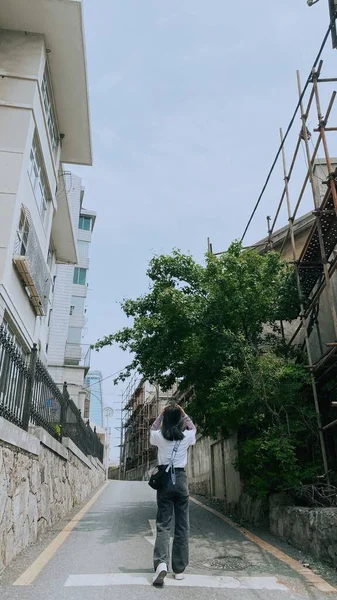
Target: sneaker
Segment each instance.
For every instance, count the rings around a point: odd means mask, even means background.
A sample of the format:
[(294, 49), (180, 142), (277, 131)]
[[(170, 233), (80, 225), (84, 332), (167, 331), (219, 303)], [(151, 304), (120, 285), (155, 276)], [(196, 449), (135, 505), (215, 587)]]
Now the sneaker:
[(178, 574), (174, 574), (175, 581), (176, 580), (184, 580), (185, 577), (184, 573), (180, 573)]
[(167, 574), (167, 565), (164, 563), (160, 563), (157, 568), (153, 579), (153, 585), (156, 586), (161, 586), (164, 584), (164, 580)]

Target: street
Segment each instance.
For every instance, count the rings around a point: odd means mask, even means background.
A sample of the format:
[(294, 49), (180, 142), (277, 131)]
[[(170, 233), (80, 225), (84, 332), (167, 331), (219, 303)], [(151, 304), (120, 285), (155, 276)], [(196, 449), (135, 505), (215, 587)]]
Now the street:
[(325, 583), (317, 578), (316, 585), (311, 583), (295, 570), (249, 539), (225, 521), (199, 504), (191, 501), (191, 561), (184, 581), (175, 581), (169, 573), (163, 589), (151, 587), (152, 573), (152, 557), (156, 508), (154, 492), (144, 482), (122, 482), (114, 481), (106, 484), (93, 500), (89, 510), (84, 509), (67, 524), (63, 524), (51, 533), (48, 542), (37, 544), (11, 565), (2, 575), (0, 583), (0, 596), (2, 600), (69, 600), (123, 599), (164, 597), (188, 600), (210, 599), (249, 600), (293, 600), (337, 598), (337, 594), (321, 592), (319, 588)]

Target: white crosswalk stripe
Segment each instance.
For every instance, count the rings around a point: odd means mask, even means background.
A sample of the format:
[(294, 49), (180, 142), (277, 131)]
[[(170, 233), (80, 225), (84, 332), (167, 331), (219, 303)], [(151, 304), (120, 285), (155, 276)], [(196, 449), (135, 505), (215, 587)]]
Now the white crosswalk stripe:
[[(165, 581), (165, 586), (176, 587), (218, 588), (256, 590), (272, 590), (289, 592), (287, 587), (279, 583), (276, 577), (238, 577), (212, 576), (187, 574), (183, 581), (177, 581), (168, 576)], [(70, 575), (65, 583), (65, 587), (97, 587), (120, 586), (132, 585), (141, 586), (147, 586), (152, 585), (152, 573), (147, 575), (142, 575), (135, 573), (131, 574), (117, 573), (112, 574), (104, 574)]]
[(154, 520), (149, 520), (150, 528), (151, 526), (152, 537), (146, 536), (143, 537), (153, 546), (155, 545), (156, 533), (156, 521)]
[[(149, 520), (149, 522), (151, 529), (152, 535), (151, 537), (147, 536), (144, 536), (144, 539), (150, 543), (153, 547), (155, 545), (156, 537), (156, 521), (154, 520)], [(170, 543), (172, 547), (173, 540), (172, 536), (170, 539)]]

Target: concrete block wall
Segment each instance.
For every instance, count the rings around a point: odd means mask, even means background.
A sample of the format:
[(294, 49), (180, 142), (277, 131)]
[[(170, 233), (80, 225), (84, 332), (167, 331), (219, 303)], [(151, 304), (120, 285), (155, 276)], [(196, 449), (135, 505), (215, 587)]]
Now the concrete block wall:
[(0, 572), (23, 550), (36, 540), (41, 533), (68, 514), (75, 506), (84, 502), (105, 480), (106, 475), (103, 465), (95, 458), (87, 457), (68, 439), (64, 446), (60, 444), (46, 432), (38, 427), (33, 430), (34, 435), (27, 433), (0, 417)]
[(213, 440), (209, 437), (199, 436), (197, 440), (196, 445), (191, 447), (189, 453), (189, 460), (187, 469), (190, 486), (192, 493), (211, 496), (223, 501), (229, 507), (238, 503), (241, 493), (241, 487), (240, 476), (235, 467), (235, 463), (237, 456), (237, 435), (233, 435), (225, 440)]
[(191, 491), (194, 493), (206, 496), (212, 496), (211, 467), (210, 438), (200, 436), (197, 440), (196, 445), (191, 447), (189, 451), (189, 460), (187, 470)]

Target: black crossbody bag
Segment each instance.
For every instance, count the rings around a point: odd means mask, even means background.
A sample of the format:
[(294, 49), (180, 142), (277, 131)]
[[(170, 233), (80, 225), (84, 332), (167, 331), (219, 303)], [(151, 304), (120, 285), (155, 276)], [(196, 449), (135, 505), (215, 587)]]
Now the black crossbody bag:
[(167, 466), (163, 465), (159, 465), (155, 468), (150, 477), (148, 484), (152, 489), (157, 490), (163, 490), (168, 489), (170, 481), (175, 485), (176, 479), (174, 467), (174, 463), (175, 457), (179, 447), (181, 440), (180, 440), (175, 443), (169, 463)]

